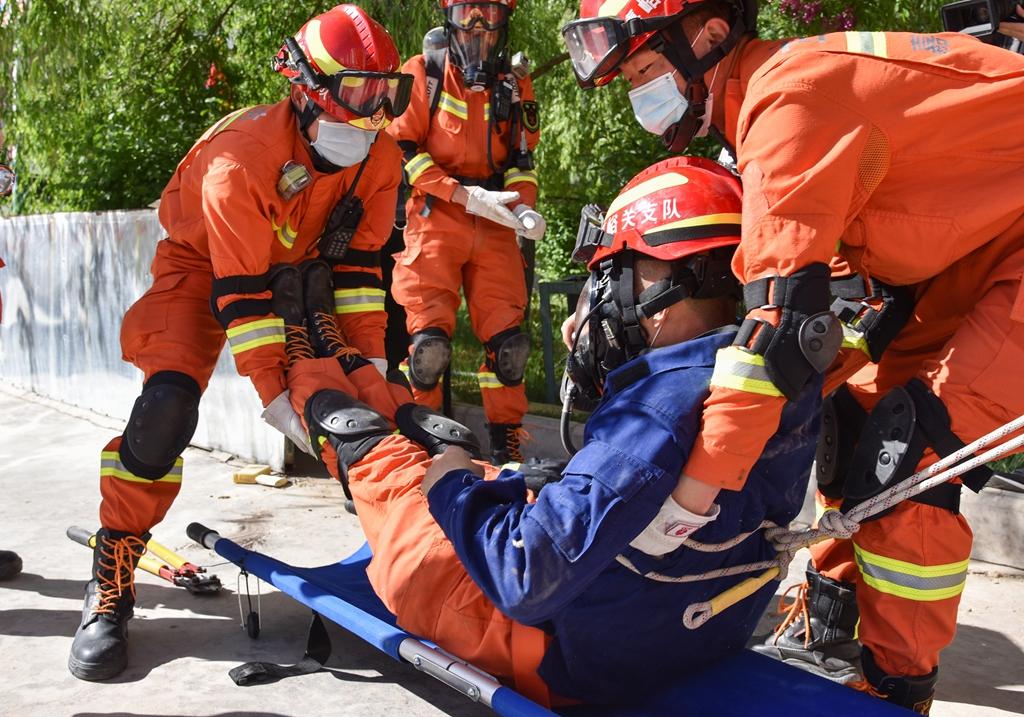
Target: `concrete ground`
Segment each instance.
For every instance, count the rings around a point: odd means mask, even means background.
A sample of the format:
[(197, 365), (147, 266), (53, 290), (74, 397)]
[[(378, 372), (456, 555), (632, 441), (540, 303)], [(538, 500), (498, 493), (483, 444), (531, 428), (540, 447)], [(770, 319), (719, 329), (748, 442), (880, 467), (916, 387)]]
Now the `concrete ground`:
[[(301, 657), (308, 614), (299, 604), (276, 593), (262, 595), (263, 634), (253, 642), (241, 631), (235, 592), (236, 569), (229, 565), (210, 566), (226, 585), (220, 596), (198, 598), (142, 572), (138, 582), (139, 607), (131, 624), (131, 666), (119, 679), (106, 684), (81, 683), (66, 672), (67, 654), (80, 614), (82, 588), (89, 572), (90, 552), (63, 536), (68, 525), (96, 528), (99, 497), (96, 479), (99, 449), (122, 428), (111, 420), (72, 409), (0, 384), (0, 492), (4, 529), (0, 548), (16, 550), (25, 561), (24, 574), (0, 587), (0, 715), (97, 716), (246, 715), (288, 717), (331, 715), (478, 715), (491, 714), (407, 666), (398, 664), (338, 628), (330, 627), (334, 650), (330, 670), (273, 685), (239, 688), (226, 676), (229, 669), (251, 659), (293, 663)], [(212, 565), (218, 557), (190, 542), (183, 531), (190, 521), (201, 521), (243, 544), (297, 564), (313, 565), (333, 561), (362, 543), (357, 520), (342, 510), (340, 487), (319, 477), (293, 476), (293, 485), (282, 489), (232, 483), (231, 474), (242, 463), (227, 456), (189, 448), (182, 492), (166, 520), (155, 531), (156, 538), (197, 564)], [(1024, 573), (976, 562), (966, 590), (957, 639), (944, 654), (944, 673), (933, 714), (978, 717), (1024, 713)], [(796, 559), (792, 576), (796, 580), (805, 561)]]

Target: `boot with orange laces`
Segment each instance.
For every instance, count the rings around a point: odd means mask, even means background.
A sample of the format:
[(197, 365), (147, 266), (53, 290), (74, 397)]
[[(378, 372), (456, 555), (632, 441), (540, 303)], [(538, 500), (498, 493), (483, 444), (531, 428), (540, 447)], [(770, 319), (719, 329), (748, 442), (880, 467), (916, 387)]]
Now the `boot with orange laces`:
[(889, 702), (906, 708), (921, 715), (928, 715), (933, 702), (935, 686), (938, 678), (938, 666), (928, 674), (916, 676), (897, 676), (886, 674), (876, 663), (870, 650), (864, 647), (861, 658), (865, 679), (848, 684), (853, 688)]
[(809, 563), (806, 572), (807, 582), (800, 586), (796, 600), (786, 608), (780, 600), (780, 611), (787, 615), (773, 633), (762, 644), (753, 646), (753, 650), (804, 670), (843, 684), (859, 679), (858, 660), (861, 648), (854, 636), (859, 614), (857, 609), (855, 585), (835, 580), (822, 575)]
[(490, 441), (490, 462), (496, 466), (502, 466), (509, 463), (522, 463), (524, 459), (522, 452), (522, 441), (530, 439), (527, 433), (520, 424), (503, 424), (493, 423), (488, 425)]
[(92, 578), (86, 587), (86, 596), (81, 625), (76, 632), (69, 659), (69, 669), (74, 676), (82, 680), (97, 681), (113, 678), (122, 672), (127, 665), (127, 621), (132, 618), (135, 601), (134, 571), (139, 559), (147, 549), (145, 537), (102, 528), (97, 533), (93, 556)]

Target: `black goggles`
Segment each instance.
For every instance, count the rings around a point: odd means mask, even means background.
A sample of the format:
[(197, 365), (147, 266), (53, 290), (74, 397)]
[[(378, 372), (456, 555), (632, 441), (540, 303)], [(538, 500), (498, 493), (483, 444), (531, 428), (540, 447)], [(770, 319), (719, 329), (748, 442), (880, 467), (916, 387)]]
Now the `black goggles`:
[(644, 19), (636, 18), (626, 20), (616, 17), (601, 17), (581, 19), (568, 23), (561, 30), (578, 83), (584, 87), (594, 87), (597, 81), (616, 70), (629, 55), (632, 40), (642, 35), (662, 30), (680, 20), (687, 13), (683, 12), (670, 16)]
[(447, 12), (447, 19), (449, 24), (457, 29), (468, 30), (480, 25), (484, 30), (492, 31), (504, 27), (508, 22), (510, 15), (509, 8), (499, 3), (470, 3), (453, 6)]
[(410, 101), (414, 79), (412, 75), (403, 73), (387, 73), (356, 71), (343, 71), (322, 80), (323, 85), (337, 104), (361, 117), (370, 117), (382, 109), (396, 117), (404, 113)]

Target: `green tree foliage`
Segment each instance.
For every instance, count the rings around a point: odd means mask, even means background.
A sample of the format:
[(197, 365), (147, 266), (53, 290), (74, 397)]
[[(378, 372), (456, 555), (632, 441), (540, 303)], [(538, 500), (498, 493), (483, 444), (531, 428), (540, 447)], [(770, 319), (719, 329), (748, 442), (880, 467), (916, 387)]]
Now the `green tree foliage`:
[[(156, 199), (191, 143), (213, 122), (234, 108), (279, 100), (287, 90), (283, 79), (271, 73), (269, 62), (285, 36), (296, 31), (307, 18), (331, 7), (334, 2), (285, 3), (269, 0), (131, 0), (0, 0), (0, 54), (10, 59), (0, 80), (0, 118), (5, 122), (6, 142), (17, 147), (19, 212), (118, 209), (144, 206)], [(666, 155), (658, 140), (635, 125), (622, 81), (602, 90), (580, 92), (565, 60), (559, 28), (576, 15), (577, 0), (522, 0), (513, 20), (511, 49), (526, 51), (533, 61), (545, 135), (538, 154), (542, 209), (549, 218), (550, 234), (538, 247), (538, 272), (543, 278), (563, 275), (573, 269), (568, 260), (581, 206), (588, 202), (607, 203), (635, 172)], [(937, 29), (938, 0), (877, 0), (853, 3), (843, 0), (773, 0), (762, 7), (762, 33), (770, 38), (839, 29)], [(443, 20), (435, 0), (361, 0), (360, 4), (392, 31), (404, 58), (419, 52), (423, 33)], [(708, 143), (697, 150), (715, 151)]]

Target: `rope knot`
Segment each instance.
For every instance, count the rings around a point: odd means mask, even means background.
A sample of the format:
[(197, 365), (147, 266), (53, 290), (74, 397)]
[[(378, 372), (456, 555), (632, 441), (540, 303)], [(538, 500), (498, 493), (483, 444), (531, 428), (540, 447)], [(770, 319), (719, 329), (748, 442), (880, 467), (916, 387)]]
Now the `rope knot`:
[(860, 523), (850, 518), (839, 510), (826, 510), (819, 519), (818, 524), (818, 528), (822, 533), (826, 533), (833, 537), (840, 539), (844, 539), (849, 538), (860, 529)]

